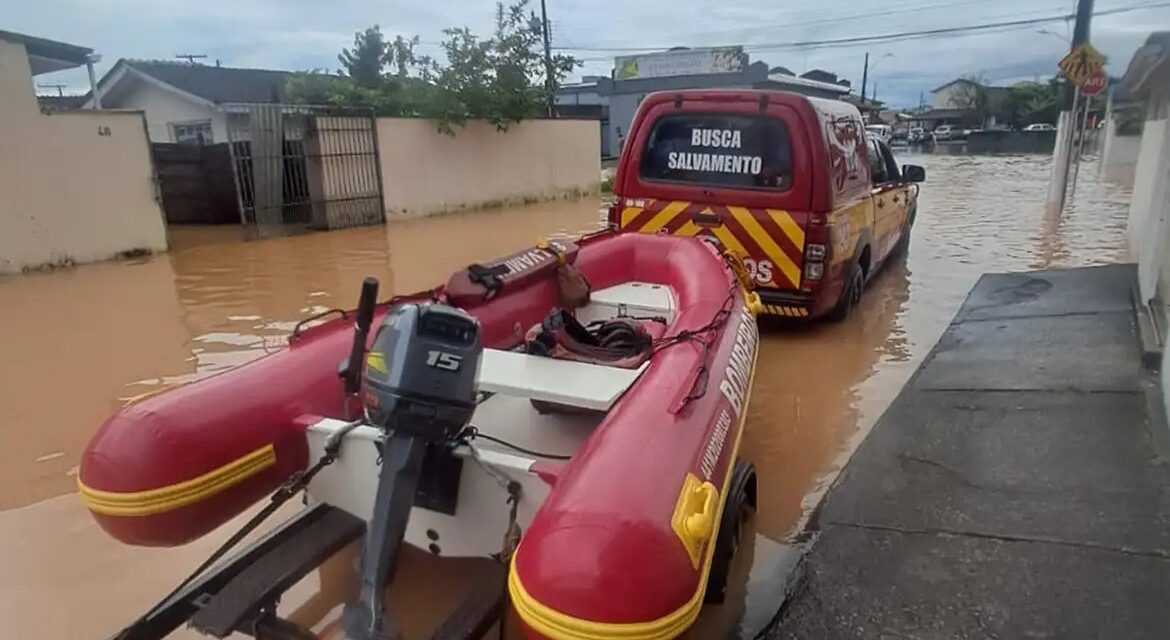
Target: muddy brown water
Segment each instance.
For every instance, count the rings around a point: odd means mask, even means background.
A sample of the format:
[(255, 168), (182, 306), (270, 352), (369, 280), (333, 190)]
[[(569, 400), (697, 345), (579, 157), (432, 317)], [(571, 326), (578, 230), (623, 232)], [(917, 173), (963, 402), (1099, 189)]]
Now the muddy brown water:
[[(74, 496), (77, 462), (88, 438), (106, 416), (129, 400), (227, 369), (279, 348), (297, 320), (324, 308), (353, 305), (363, 276), (379, 277), (384, 293), (429, 288), (457, 268), (532, 244), (540, 234), (572, 233), (596, 228), (599, 206), (594, 200), (455, 214), (376, 227), (247, 243), (231, 228), (172, 228), (170, 254), (53, 272), (0, 277), (0, 626), (3, 638), (103, 638), (154, 603), (227, 535), (226, 528), (179, 550), (123, 547), (102, 533)], [(777, 584), (758, 561), (801, 529), (809, 512), (858, 443), (945, 328), (980, 273), (1124, 261), (1124, 228), (1129, 192), (1096, 179), (1094, 165), (1083, 166), (1074, 202), (1062, 216), (1046, 213), (1043, 203), (1049, 168), (1047, 157), (906, 156), (901, 160), (926, 165), (927, 175), (908, 259), (885, 268), (866, 290), (860, 313), (844, 324), (765, 330), (741, 454), (757, 466), (762, 506), (752, 522), (755, 541), (733, 580), (729, 604), (707, 609), (691, 637), (724, 637), (737, 626), (747, 628), (770, 617)], [(483, 564), (410, 553), (392, 597), (409, 630), (425, 630), (469, 588)], [(328, 631), (352, 588), (352, 558), (336, 558), (292, 590), (281, 609), (302, 623)], [(183, 629), (175, 637), (198, 637)]]

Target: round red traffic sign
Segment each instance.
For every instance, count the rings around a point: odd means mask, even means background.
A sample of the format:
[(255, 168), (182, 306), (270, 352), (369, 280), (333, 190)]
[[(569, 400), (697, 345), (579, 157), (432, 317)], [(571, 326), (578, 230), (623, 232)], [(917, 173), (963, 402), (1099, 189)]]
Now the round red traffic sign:
[(1108, 78), (1102, 69), (1092, 75), (1079, 86), (1082, 94), (1088, 96), (1094, 96), (1098, 95), (1104, 91), (1108, 84)]

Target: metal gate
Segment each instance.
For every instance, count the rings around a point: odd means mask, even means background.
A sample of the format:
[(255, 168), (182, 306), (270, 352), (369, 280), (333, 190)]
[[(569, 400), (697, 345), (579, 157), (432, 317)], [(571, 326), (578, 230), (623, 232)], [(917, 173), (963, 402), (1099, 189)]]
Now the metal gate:
[(273, 104), (228, 105), (227, 125), (240, 217), (248, 239), (276, 237), (313, 230), (323, 230), (381, 223), (385, 220), (376, 127), (372, 110)]

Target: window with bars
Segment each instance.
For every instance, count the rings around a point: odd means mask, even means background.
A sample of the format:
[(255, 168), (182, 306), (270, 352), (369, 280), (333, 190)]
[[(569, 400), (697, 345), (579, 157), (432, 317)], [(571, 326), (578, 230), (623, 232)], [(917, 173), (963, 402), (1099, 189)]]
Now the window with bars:
[(200, 145), (213, 144), (212, 124), (210, 120), (179, 123), (171, 123), (172, 132), (173, 138), (176, 143), (183, 144)]

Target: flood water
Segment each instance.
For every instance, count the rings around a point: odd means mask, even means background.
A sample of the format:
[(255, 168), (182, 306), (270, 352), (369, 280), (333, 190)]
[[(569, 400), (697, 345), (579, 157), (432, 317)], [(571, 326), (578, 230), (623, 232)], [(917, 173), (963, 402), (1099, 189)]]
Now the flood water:
[[(127, 401), (221, 371), (282, 347), (296, 320), (329, 307), (353, 307), (363, 276), (380, 278), (383, 295), (429, 288), (458, 268), (533, 244), (540, 235), (586, 231), (598, 225), (598, 202), (582, 200), (459, 214), (366, 228), (243, 244), (234, 228), (172, 228), (172, 252), (156, 257), (0, 278), (0, 627), (4, 638), (102, 638), (122, 626), (164, 594), (228, 534), (226, 529), (178, 550), (122, 547), (99, 530), (74, 496), (77, 463), (87, 440), (103, 419)], [(753, 523), (758, 542), (788, 541), (854, 448), (942, 332), (980, 273), (1106, 263), (1123, 260), (1127, 190), (1097, 181), (1093, 164), (1082, 166), (1075, 200), (1062, 216), (1044, 212), (1049, 159), (1035, 156), (905, 156), (899, 160), (923, 164), (928, 171), (908, 259), (882, 270), (866, 291), (860, 313), (844, 324), (764, 331), (742, 454), (757, 466), (761, 507)], [(425, 629), (470, 586), (478, 562), (437, 559), (420, 553), (405, 558), (394, 602), (410, 627)], [(286, 599), (281, 610), (318, 629), (328, 626), (352, 588), (352, 563), (342, 558), (307, 578)], [(742, 614), (747, 568), (743, 569), (730, 590), (740, 598), (707, 613), (692, 637), (724, 637)], [(768, 580), (751, 573), (750, 584), (768, 589)], [(747, 611), (748, 617), (768, 619), (769, 611)], [(183, 629), (175, 637), (202, 637)]]

